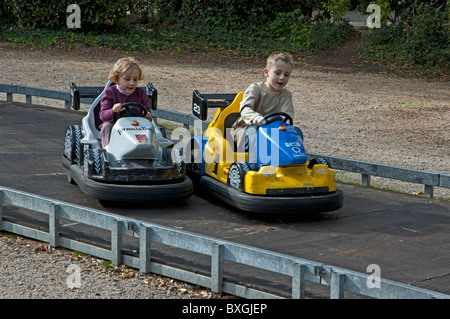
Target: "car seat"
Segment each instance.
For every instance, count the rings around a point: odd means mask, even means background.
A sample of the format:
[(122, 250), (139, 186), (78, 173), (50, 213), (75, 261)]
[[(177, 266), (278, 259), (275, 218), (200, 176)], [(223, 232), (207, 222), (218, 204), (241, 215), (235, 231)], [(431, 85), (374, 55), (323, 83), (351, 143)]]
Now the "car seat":
[(103, 123), (99, 116), (101, 107), (101, 100), (104, 94), (105, 90), (115, 84), (111, 81), (108, 81), (103, 90), (94, 101), (91, 105), (87, 114), (82, 120), (83, 134), (83, 141), (89, 143), (93, 143), (93, 141), (98, 142), (101, 146), (101, 142), (100, 125)]

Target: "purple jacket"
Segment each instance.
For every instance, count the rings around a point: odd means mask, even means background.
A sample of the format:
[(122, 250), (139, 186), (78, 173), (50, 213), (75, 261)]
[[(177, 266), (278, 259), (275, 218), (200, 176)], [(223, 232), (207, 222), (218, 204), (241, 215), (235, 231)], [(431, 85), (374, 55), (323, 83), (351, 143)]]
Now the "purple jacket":
[[(100, 119), (104, 122), (114, 122), (113, 112), (112, 108), (114, 104), (119, 103), (136, 102), (142, 104), (150, 112), (149, 102), (148, 97), (145, 91), (138, 87), (133, 93), (128, 96), (119, 92), (117, 88), (117, 85), (113, 85), (105, 90), (104, 94), (101, 100), (101, 107), (99, 115)], [(120, 117), (119, 114), (116, 114), (116, 119)]]

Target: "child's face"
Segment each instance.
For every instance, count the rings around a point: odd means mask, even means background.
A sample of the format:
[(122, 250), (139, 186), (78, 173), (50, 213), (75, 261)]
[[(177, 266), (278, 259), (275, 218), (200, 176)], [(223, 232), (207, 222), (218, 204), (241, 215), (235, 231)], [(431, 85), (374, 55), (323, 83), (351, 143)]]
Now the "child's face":
[(130, 69), (126, 71), (123, 75), (119, 76), (117, 85), (124, 91), (128, 94), (130, 94), (134, 92), (137, 87), (139, 79), (139, 71), (134, 69)]
[(292, 66), (282, 61), (277, 61), (268, 69), (264, 69), (264, 73), (267, 79), (266, 82), (268, 88), (272, 91), (276, 92), (280, 92), (287, 84), (290, 78), (292, 71)]

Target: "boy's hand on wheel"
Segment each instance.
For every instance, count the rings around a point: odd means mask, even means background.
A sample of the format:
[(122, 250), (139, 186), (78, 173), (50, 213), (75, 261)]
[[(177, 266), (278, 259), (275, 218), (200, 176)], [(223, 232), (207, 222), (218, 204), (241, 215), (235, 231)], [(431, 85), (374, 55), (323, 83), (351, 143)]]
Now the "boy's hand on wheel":
[(259, 126), (264, 125), (265, 123), (264, 117), (262, 116), (258, 116), (256, 117), (252, 120), (252, 121), (254, 125)]

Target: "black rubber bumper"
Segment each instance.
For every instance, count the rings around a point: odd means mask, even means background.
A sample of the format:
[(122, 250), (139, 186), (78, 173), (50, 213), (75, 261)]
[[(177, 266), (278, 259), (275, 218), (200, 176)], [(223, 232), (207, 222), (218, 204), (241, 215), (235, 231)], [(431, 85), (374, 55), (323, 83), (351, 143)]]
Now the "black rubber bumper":
[(215, 197), (240, 210), (257, 213), (264, 213), (271, 214), (278, 213), (282, 214), (303, 213), (317, 213), (337, 210), (343, 206), (343, 194), (341, 190), (328, 194), (313, 196), (281, 197), (268, 196), (250, 195), (237, 190), (208, 176), (202, 176), (198, 181), (203, 189)]
[(63, 166), (70, 177), (74, 180), (84, 194), (101, 200), (110, 201), (150, 201), (155, 202), (181, 200), (189, 198), (193, 192), (193, 185), (191, 179), (186, 175), (182, 181), (166, 184), (140, 185), (101, 183), (88, 178), (83, 174), (79, 166), (75, 164), (71, 164), (68, 160), (63, 157)]

